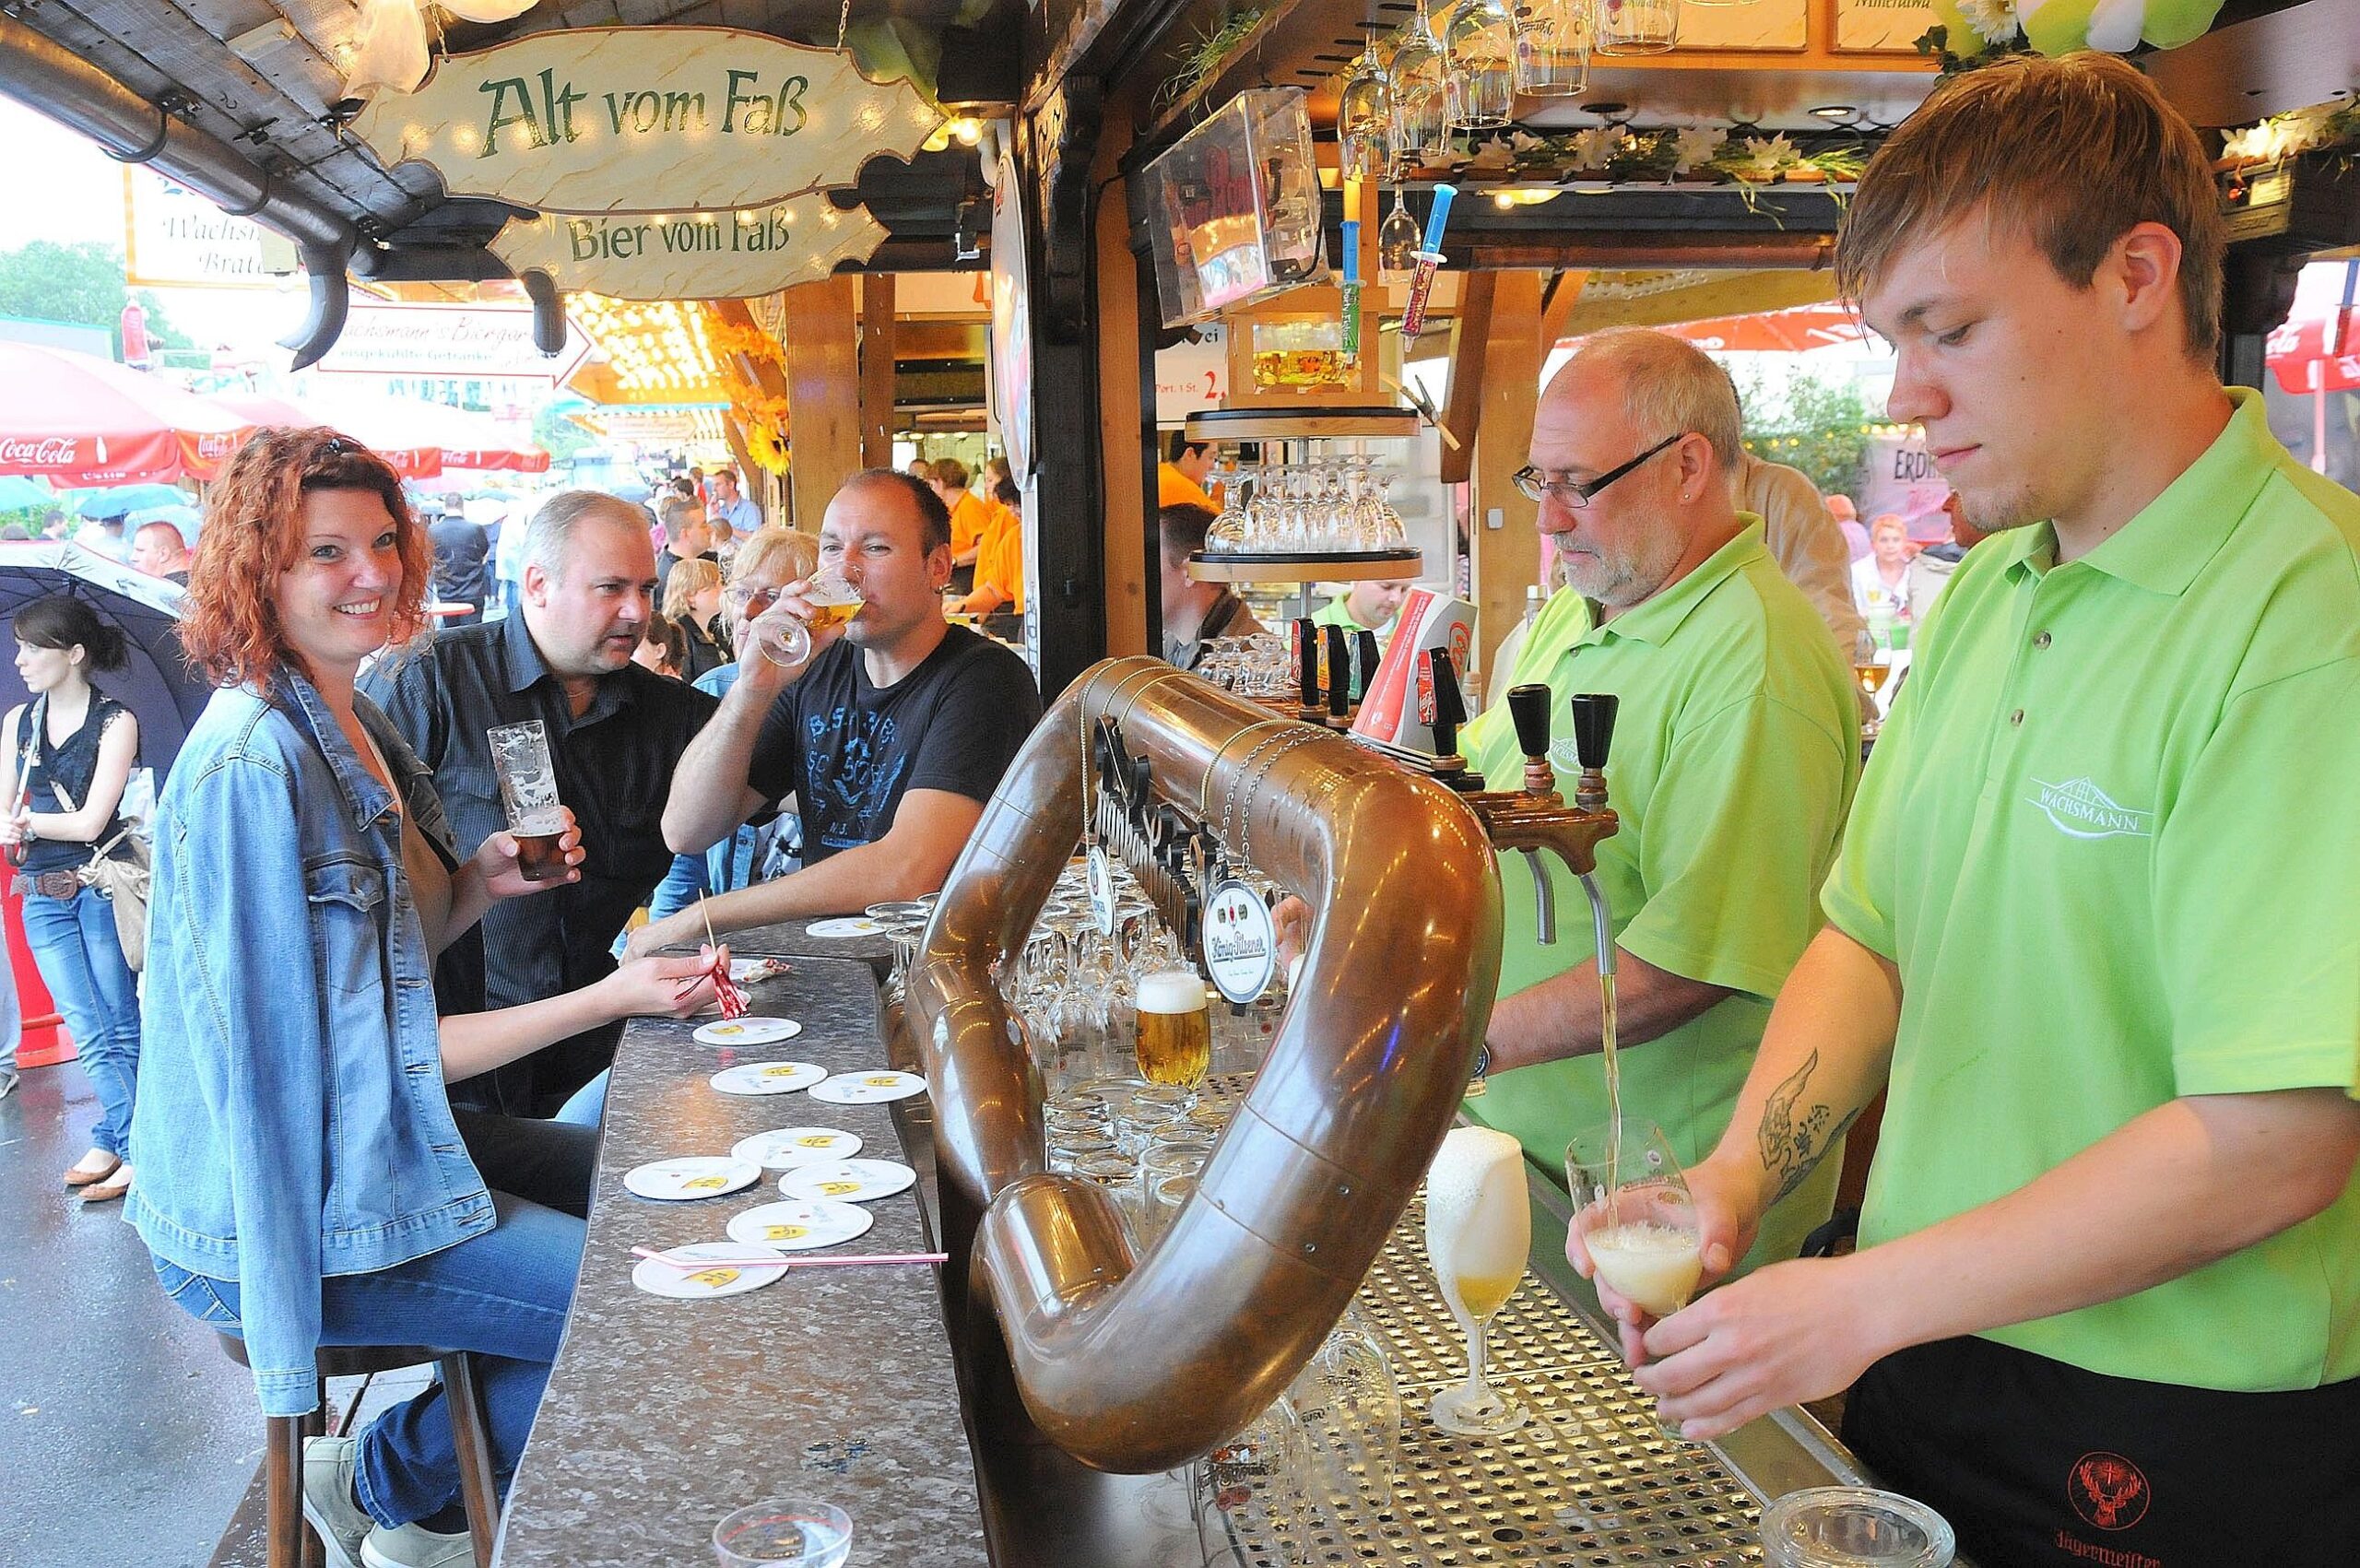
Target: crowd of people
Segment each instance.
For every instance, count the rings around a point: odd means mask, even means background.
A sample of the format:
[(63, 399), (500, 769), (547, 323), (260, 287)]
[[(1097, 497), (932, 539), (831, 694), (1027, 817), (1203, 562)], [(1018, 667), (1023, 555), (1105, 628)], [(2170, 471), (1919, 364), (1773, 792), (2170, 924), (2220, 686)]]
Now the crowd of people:
[[(1640, 1384), (1689, 1438), (1715, 1438), (1775, 1408), (1849, 1389), (1845, 1436), (1882, 1478), (1949, 1515), (1978, 1561), (2243, 1561), (2259, 1516), (2276, 1562), (2340, 1563), (2360, 1535), (2359, 1114), (2360, 940), (2344, 909), (2360, 856), (2350, 815), (2306, 808), (2360, 738), (2360, 501), (2297, 465), (2214, 369), (2224, 233), (2201, 147), (2142, 76), (2117, 60), (2010, 60), (1948, 87), (1890, 138), (1860, 181), (1837, 260), (1847, 289), (1898, 355), (1892, 416), (1921, 424), (1953, 488), (1948, 544), (1911, 551), (1882, 517), (1852, 566), (1837, 513), (1800, 474), (1750, 457), (1729, 378), (1693, 345), (1635, 327), (1586, 336), (1540, 395), (1523, 471), (1558, 582), (1500, 682), (1621, 697), (1610, 787), (1621, 826), (1596, 855), (1618, 980), (1622, 1105), (1659, 1125), (1693, 1192), (1708, 1294), (1660, 1320), (1601, 1285)], [(442, 557), (387, 465), (329, 430), (257, 436), (217, 487), (189, 576), (182, 642), (217, 690), (161, 787), (143, 955), (127, 950), (107, 875), (138, 728), (90, 679), (121, 660), (120, 641), (69, 596), (18, 611), (18, 667), (32, 696), (0, 733), (34, 949), (99, 1089), (100, 1126), (66, 1183), (125, 1203), (166, 1294), (198, 1320), (241, 1332), (266, 1412), (310, 1411), (321, 1345), (424, 1342), (485, 1355), (495, 1469), (513, 1469), (561, 1334), (583, 1240), (594, 1140), (622, 1020), (703, 1008), (727, 933), (938, 890), (1042, 707), (1024, 661), (949, 613), (1004, 614), (1008, 479), (950, 461), (854, 475), (812, 537), (761, 523), (731, 484), (664, 498), (661, 550), (639, 505), (588, 489), (547, 500), (517, 540), (514, 613), (423, 635)], [(1529, 866), (1503, 856), (1504, 961), (1469, 1114), (1515, 1136), (1543, 1170), (1608, 1110), (1599, 952), (1539, 937)], [(461, 1562), (458, 1466), (435, 1389), (305, 1455), (304, 1512), (346, 1566)], [(1213, 518), (1184, 441), (1161, 527), (1165, 654), (1180, 666), (1257, 625), (1236, 595), (1182, 569)], [(560, 880), (527, 880), (502, 806), (489, 730), (539, 722), (569, 814)], [(1917, 623), (1914, 674), (1864, 772), (1849, 639), (1896, 604)], [(1846, 1130), (1881, 1093), (1887, 1103), (1857, 1252), (1800, 1256), (1830, 1216)], [(2090, 1455), (2124, 1466), (2157, 1504), (2136, 1534), (2091, 1547)], [(1463, 732), (1470, 766), (1513, 779), (1522, 749), (1500, 704)], [(1403, 584), (1344, 590), (1327, 614), (1372, 631), (1397, 620)], [(823, 570), (856, 585), (858, 613), (827, 625), (809, 596)], [(815, 624), (808, 651), (783, 663), (761, 630), (775, 616)], [(659, 609), (687, 634), (645, 657)]]

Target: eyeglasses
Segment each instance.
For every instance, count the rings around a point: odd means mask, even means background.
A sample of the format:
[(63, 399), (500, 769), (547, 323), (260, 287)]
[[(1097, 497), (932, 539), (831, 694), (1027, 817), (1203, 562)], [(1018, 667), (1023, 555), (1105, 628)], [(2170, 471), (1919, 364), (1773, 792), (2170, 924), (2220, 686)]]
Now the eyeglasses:
[(725, 603), (734, 610), (747, 610), (757, 616), (765, 612), (777, 601), (783, 590), (777, 587), (754, 587), (742, 585), (728, 588), (724, 595)]
[(1528, 465), (1512, 475), (1512, 482), (1523, 495), (1536, 501), (1550, 498), (1569, 510), (1585, 509), (1599, 493), (1658, 454), (1679, 442), (1688, 432), (1682, 431), (1672, 434), (1630, 460), (1590, 481), (1550, 480), (1536, 467)]

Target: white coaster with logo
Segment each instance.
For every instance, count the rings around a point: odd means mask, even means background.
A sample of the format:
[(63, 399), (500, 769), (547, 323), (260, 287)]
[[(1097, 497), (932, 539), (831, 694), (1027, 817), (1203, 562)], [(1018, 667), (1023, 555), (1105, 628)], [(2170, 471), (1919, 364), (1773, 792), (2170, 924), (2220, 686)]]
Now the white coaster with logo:
[(874, 1213), (856, 1204), (835, 1200), (791, 1200), (762, 1205), (731, 1218), (726, 1232), (733, 1241), (766, 1245), (788, 1252), (818, 1249), (852, 1240), (867, 1232), (874, 1225)]
[(829, 1075), (825, 1068), (816, 1064), (788, 1061), (740, 1064), (717, 1072), (708, 1080), (714, 1091), (736, 1095), (763, 1095), (781, 1094), (807, 1089), (824, 1080)]
[(915, 1172), (909, 1166), (883, 1160), (856, 1159), (800, 1167), (788, 1172), (780, 1179), (779, 1189), (788, 1198), (860, 1203), (886, 1197), (908, 1190), (915, 1182)]
[(820, 1126), (792, 1126), (755, 1135), (740, 1141), (730, 1149), (733, 1158), (753, 1161), (768, 1170), (780, 1171), (813, 1164), (848, 1160), (861, 1152), (862, 1140), (855, 1134)]
[(716, 1156), (692, 1156), (669, 1159), (638, 1166), (624, 1174), (625, 1188), (638, 1197), (663, 1201), (683, 1201), (711, 1197), (743, 1189), (762, 1178), (761, 1167), (748, 1160)]
[(813, 1087), (809, 1092), (812, 1099), (834, 1103), (857, 1104), (896, 1101), (926, 1092), (926, 1079), (906, 1072), (880, 1069), (872, 1071), (838, 1074)]
[[(667, 1299), (704, 1300), (742, 1294), (775, 1281), (788, 1271), (785, 1257), (776, 1247), (735, 1240), (728, 1242), (692, 1244), (667, 1250), (659, 1258), (642, 1258), (632, 1273), (632, 1282), (643, 1291)], [(710, 1260), (706, 1267), (693, 1268), (678, 1265)]]
[(866, 916), (853, 916), (824, 919), (813, 922), (807, 928), (808, 936), (823, 939), (855, 939), (882, 936), (888, 928), (882, 923)]
[(714, 1045), (746, 1045), (773, 1043), (791, 1039), (800, 1034), (804, 1028), (799, 1021), (788, 1019), (749, 1016), (734, 1020), (712, 1021), (700, 1026), (692, 1037), (700, 1043)]

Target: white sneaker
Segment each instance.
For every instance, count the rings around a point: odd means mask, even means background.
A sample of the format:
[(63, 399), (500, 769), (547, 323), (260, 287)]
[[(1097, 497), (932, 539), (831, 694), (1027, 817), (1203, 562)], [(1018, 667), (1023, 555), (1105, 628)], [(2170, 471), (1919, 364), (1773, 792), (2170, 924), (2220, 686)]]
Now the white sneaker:
[(303, 1515), (324, 1544), (327, 1559), (334, 1568), (358, 1568), (365, 1539), (376, 1527), (373, 1520), (357, 1503), (353, 1486), (357, 1459), (357, 1439), (329, 1436), (307, 1439), (304, 1444), (301, 1484)]
[(466, 1531), (446, 1535), (427, 1530), (414, 1523), (392, 1528), (381, 1526), (370, 1530), (360, 1548), (360, 1568), (472, 1568), (474, 1558), (471, 1538)]

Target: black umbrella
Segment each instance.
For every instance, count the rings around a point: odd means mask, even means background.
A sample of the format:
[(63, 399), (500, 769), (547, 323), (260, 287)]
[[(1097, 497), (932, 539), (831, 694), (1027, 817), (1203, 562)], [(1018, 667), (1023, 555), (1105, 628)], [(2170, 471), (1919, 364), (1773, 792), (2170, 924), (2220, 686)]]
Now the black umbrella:
[[(85, 599), (103, 620), (121, 629), (125, 635), (128, 661), (124, 670), (98, 676), (95, 684), (131, 710), (140, 725), (140, 763), (152, 769), (159, 791), (166, 772), (213, 690), (186, 668), (177, 632), (181, 588), (164, 579), (149, 576), (65, 541), (0, 542), (0, 622), (11, 623), (18, 609), (32, 600), (64, 591)], [(0, 671), (0, 712), (27, 701), (29, 695), (11, 660)]]

